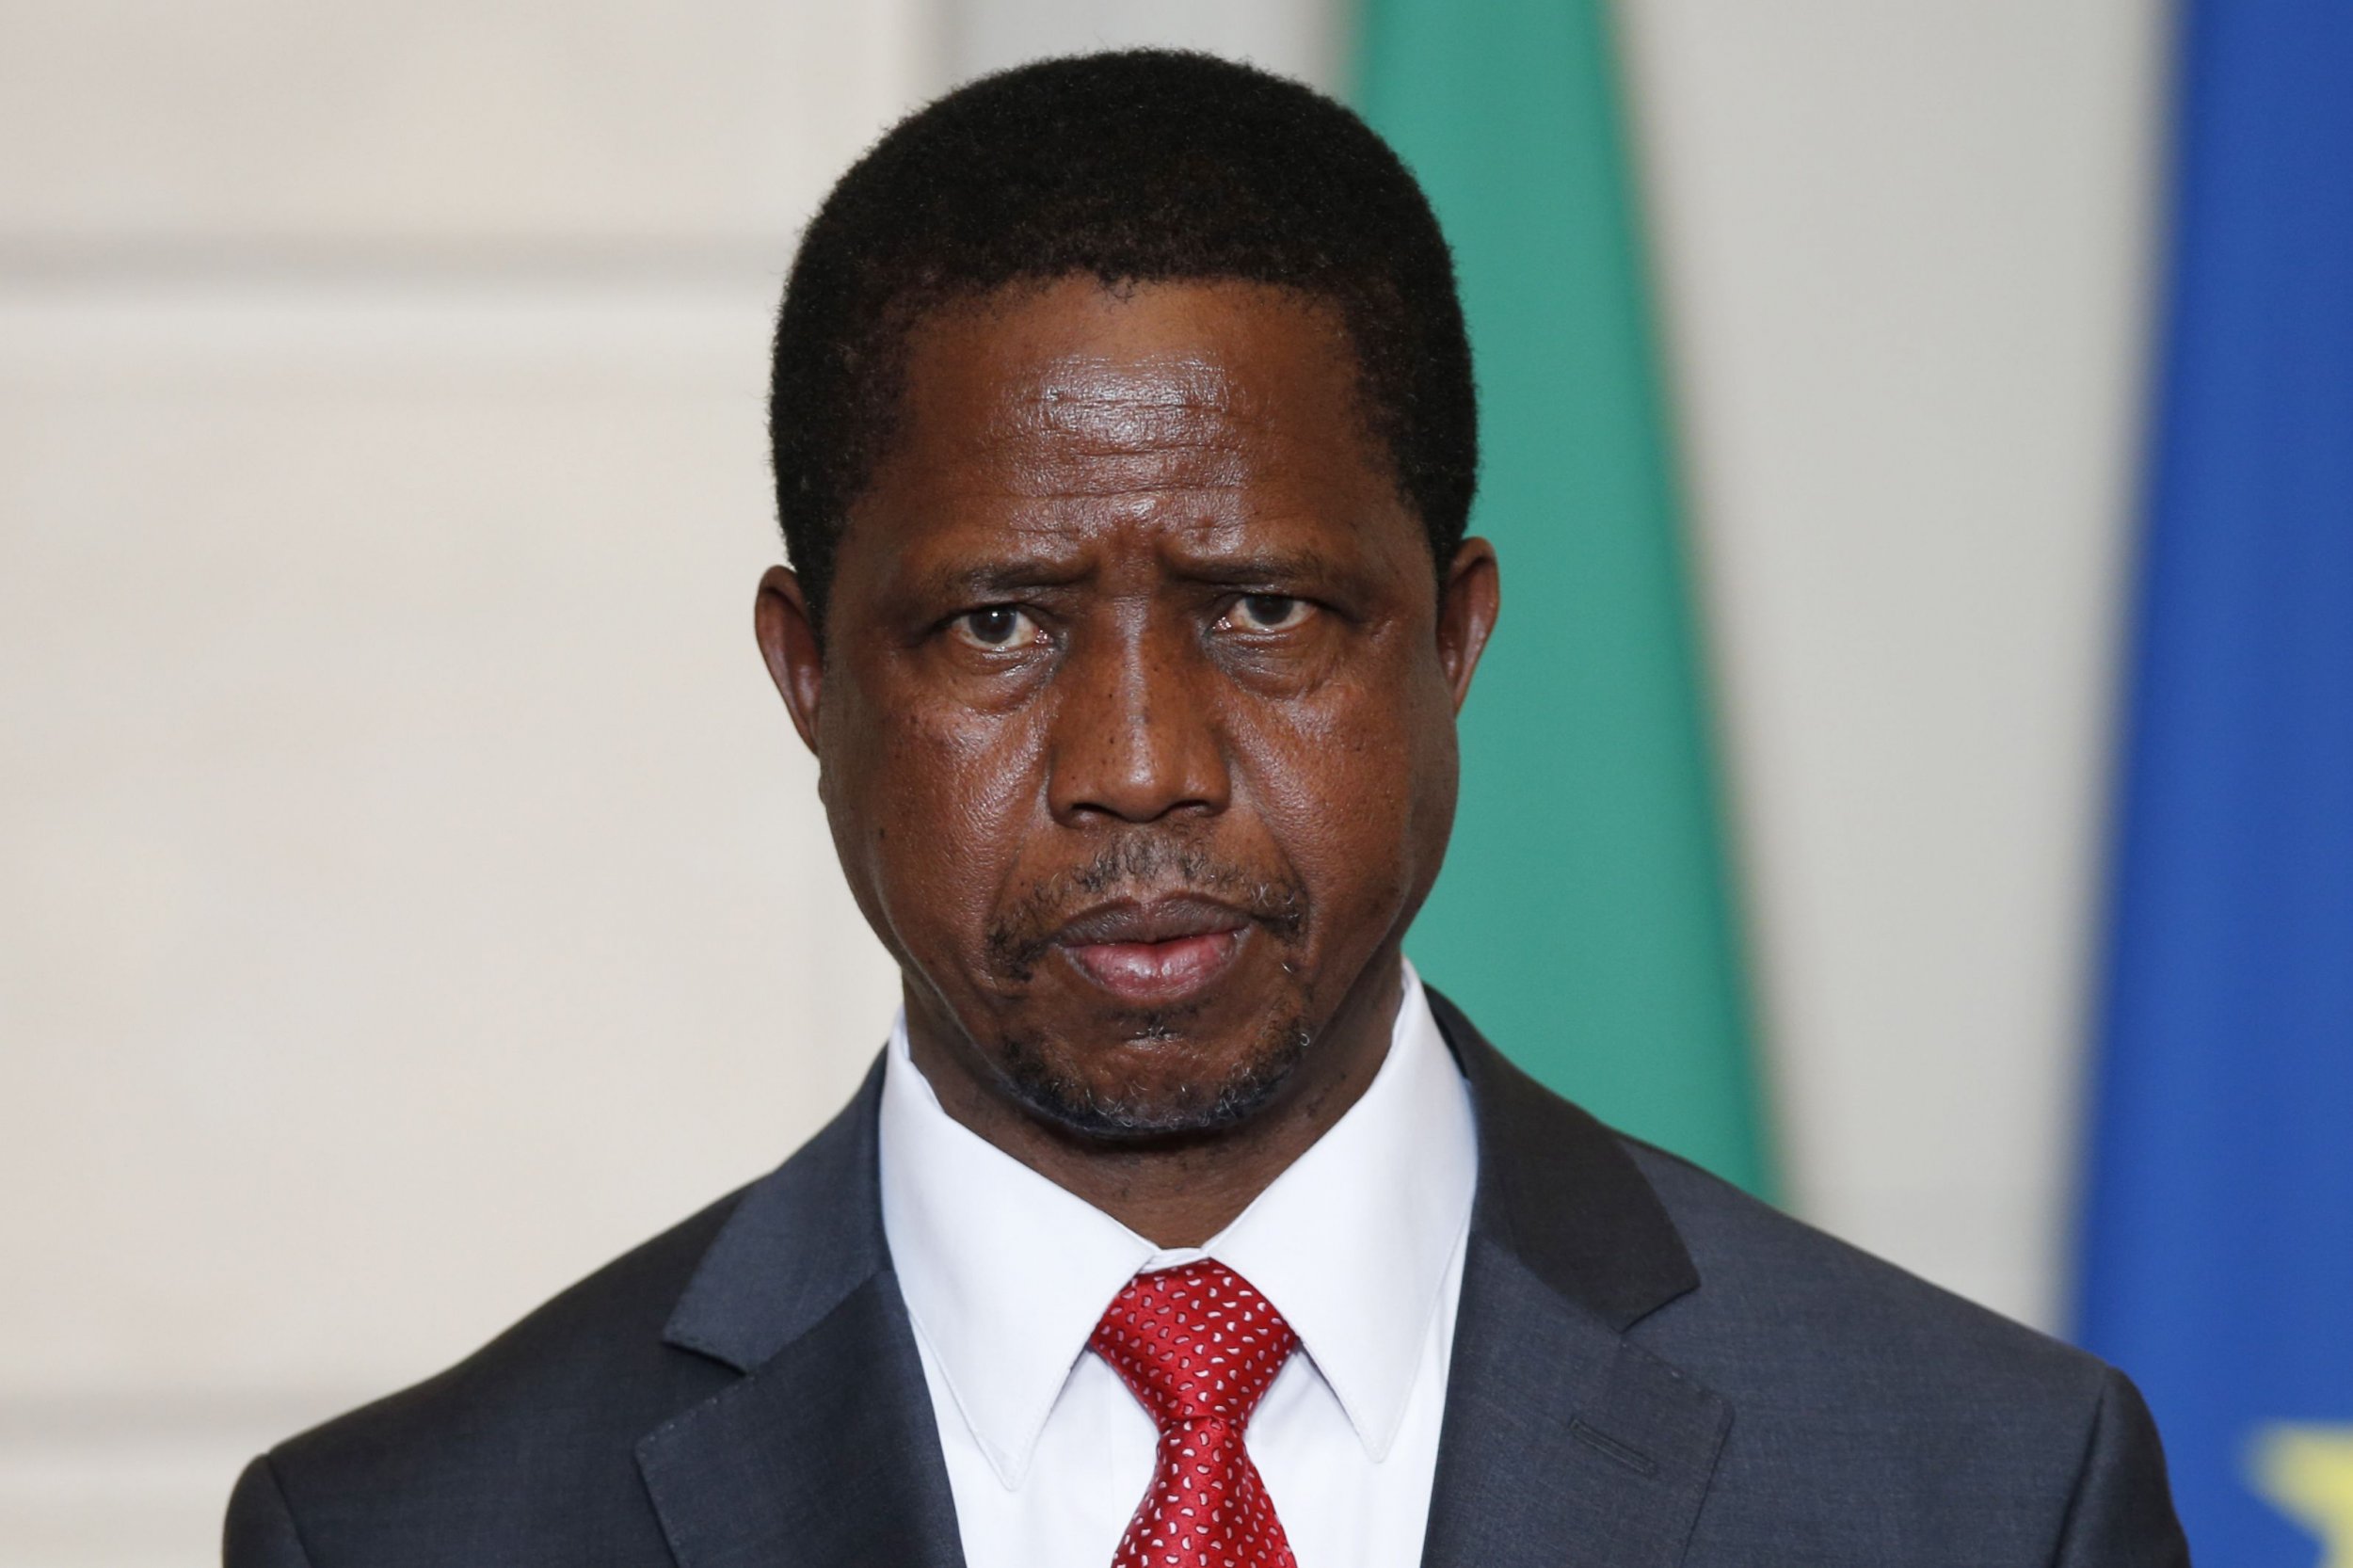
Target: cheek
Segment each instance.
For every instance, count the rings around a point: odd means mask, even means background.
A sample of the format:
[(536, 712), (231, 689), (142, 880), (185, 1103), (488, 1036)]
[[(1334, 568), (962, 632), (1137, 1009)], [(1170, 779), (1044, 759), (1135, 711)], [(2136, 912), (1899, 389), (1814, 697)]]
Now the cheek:
[(1238, 772), (1249, 781), (1249, 795), (1271, 835), (1305, 881), (1327, 936), (1343, 930), (1385, 936), (1388, 922), (1379, 917), (1413, 898), (1426, 829), (1433, 740), (1428, 705), (1399, 672), (1380, 672), (1386, 679), (1330, 681), (1309, 699), (1254, 708), (1233, 730)]
[(1018, 858), (1041, 802), (1039, 726), (1024, 714), (982, 714), (892, 699), (887, 690), (867, 705), (838, 752), (827, 758), (827, 802), (843, 864), (863, 867), (861, 903), (904, 954), (924, 957), (979, 946), (991, 909)]

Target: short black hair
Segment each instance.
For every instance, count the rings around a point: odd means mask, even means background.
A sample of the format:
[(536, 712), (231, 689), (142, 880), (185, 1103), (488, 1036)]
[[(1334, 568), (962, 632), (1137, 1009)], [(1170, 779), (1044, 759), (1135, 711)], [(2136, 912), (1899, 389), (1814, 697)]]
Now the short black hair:
[(1290, 288), (1337, 309), (1358, 359), (1359, 394), (1370, 433), (1391, 459), (1401, 495), (1424, 526), (1441, 578), (1463, 536), (1477, 477), (1477, 416), (1470, 351), (1448, 247), (1425, 195), (1393, 149), (1348, 108), (1297, 82), (1201, 53), (1141, 50), (1046, 59), (969, 82), (901, 121), (840, 178), (805, 232), (787, 282), (774, 349), (770, 433), (781, 531), (820, 629), (840, 529), (894, 431), (908, 330), (929, 311), (1016, 282), (1090, 275), (1109, 284), (1233, 279)]

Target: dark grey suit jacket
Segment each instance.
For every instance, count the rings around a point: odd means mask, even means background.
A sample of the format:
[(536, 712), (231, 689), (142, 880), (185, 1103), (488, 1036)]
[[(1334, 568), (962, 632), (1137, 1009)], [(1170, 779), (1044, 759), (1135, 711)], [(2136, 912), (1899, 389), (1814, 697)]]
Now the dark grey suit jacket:
[[(2186, 1564), (2154, 1429), (2130, 1383), (2099, 1361), (2009, 1322), (1799, 1224), (1674, 1158), (1619, 1137), (1521, 1075), (1434, 994), (1433, 1006), (1470, 1083), (1481, 1138), (1478, 1187), (1424, 1559), (1433, 1568), (1662, 1568), (1673, 1564), (1978, 1568)], [(875, 1157), (879, 1067), (849, 1109), (781, 1168), (577, 1285), (451, 1371), (284, 1443), (246, 1470), (229, 1509), (229, 1568), (611, 1565), (615, 1568), (829, 1568), (960, 1564), (957, 1529), (931, 1404), (880, 1224)]]

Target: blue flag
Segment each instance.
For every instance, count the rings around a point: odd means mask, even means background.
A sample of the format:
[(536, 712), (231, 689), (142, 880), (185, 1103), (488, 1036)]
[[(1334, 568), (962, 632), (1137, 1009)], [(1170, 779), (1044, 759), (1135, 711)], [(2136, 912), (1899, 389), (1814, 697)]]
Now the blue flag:
[(2166, 1437), (2181, 1515), (2200, 1561), (2240, 1568), (2353, 1566), (2353, 7), (2341, 0), (2192, 0), (2182, 29), (2170, 264), (2123, 775), (2080, 1293), (2080, 1338), (2141, 1383)]

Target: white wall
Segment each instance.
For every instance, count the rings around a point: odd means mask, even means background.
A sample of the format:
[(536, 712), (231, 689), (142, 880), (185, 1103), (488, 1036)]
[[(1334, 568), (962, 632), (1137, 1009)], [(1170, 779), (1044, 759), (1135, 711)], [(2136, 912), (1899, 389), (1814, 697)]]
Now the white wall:
[[(655, 8), (500, 0), (328, 8), (289, 0), (15, 0), (0, 59), (0, 1564), (201, 1561), (235, 1464), (272, 1436), (442, 1364), (584, 1269), (775, 1160), (846, 1094), (888, 1015), (891, 977), (840, 888), (802, 759), (752, 654), (749, 588), (773, 547), (760, 420), (766, 322), (792, 232), (829, 179), (884, 123), (946, 79), (1046, 50), (1153, 39), (1224, 48), (1334, 86), (1345, 56), (1340, 0), (1146, 6), (1125, 0), (712, 0)], [(2047, 1311), (2133, 375), (2158, 14), (2155, 0), (1634, 0), (1623, 8), (1681, 394), (1772, 1048), (1801, 1207), (1838, 1229), (2015, 1311)]]

